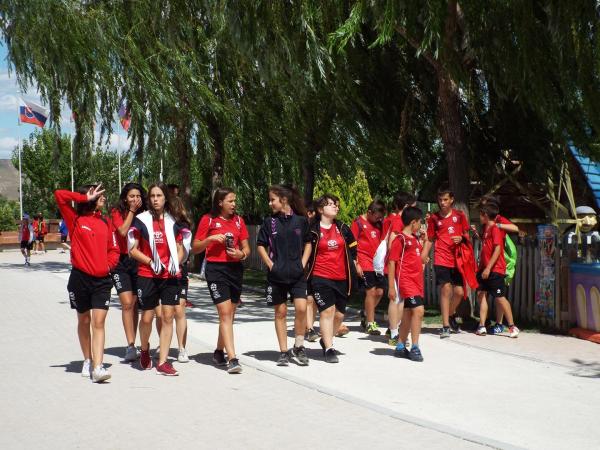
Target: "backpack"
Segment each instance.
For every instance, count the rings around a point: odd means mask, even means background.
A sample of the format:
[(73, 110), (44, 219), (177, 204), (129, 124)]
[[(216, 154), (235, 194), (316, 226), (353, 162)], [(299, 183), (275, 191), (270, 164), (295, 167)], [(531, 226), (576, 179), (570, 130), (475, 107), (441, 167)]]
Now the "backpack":
[(510, 237), (507, 234), (505, 237), (505, 248), (504, 253), (506, 264), (506, 275), (505, 279), (506, 285), (510, 285), (510, 284), (514, 278), (518, 256), (518, 252), (516, 247), (514, 243)]

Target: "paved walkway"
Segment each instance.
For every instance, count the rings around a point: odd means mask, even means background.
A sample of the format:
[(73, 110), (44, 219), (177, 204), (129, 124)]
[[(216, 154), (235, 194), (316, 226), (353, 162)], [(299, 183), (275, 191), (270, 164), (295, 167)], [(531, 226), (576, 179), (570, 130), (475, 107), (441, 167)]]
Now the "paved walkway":
[[(1, 332), (3, 342), (0, 393), (0, 448), (129, 448), (134, 445), (150, 448), (301, 448), (483, 448), (599, 448), (600, 428), (596, 426), (600, 411), (600, 346), (576, 339), (524, 333), (516, 340), (491, 336), (481, 338), (465, 332), (443, 341), (426, 329), (421, 344), (426, 362), (420, 364), (394, 358), (382, 337), (373, 338), (357, 332), (358, 322), (348, 322), (354, 332), (335, 343), (343, 354), (338, 365), (327, 365), (321, 358), (318, 343), (309, 344), (310, 367), (277, 367), (274, 362), (278, 354), (271, 312), (257, 295), (246, 295), (235, 328), (237, 348), (245, 373), (234, 377), (211, 364), (218, 319), (203, 282), (193, 279), (190, 294), (197, 307), (188, 310), (190, 364), (176, 364), (181, 376), (174, 378), (156, 376), (154, 371), (141, 371), (120, 361), (125, 345), (116, 296), (107, 323), (106, 361), (113, 375), (111, 384), (95, 385), (80, 376), (81, 358), (75, 332), (75, 318), (67, 301), (68, 256), (53, 252), (32, 258), (32, 266), (24, 269), (19, 252), (0, 252), (0, 283), (4, 308)], [(157, 336), (153, 334), (150, 345), (157, 346)]]

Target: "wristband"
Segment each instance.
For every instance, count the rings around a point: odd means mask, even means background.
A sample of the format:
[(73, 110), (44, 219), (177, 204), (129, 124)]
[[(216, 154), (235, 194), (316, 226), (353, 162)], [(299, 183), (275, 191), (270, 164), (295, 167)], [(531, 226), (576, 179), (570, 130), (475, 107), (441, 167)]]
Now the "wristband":
[(130, 212), (135, 214), (137, 212), (129, 209), (129, 213)]

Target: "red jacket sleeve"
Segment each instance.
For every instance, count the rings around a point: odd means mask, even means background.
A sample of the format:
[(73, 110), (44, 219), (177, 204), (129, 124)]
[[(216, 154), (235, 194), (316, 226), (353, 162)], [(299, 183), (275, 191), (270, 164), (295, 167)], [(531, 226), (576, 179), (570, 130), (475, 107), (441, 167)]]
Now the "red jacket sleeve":
[(209, 221), (210, 223), (209, 215), (204, 215), (200, 220), (199, 224), (197, 228), (196, 233), (194, 237), (194, 240), (204, 240), (208, 237), (209, 227)]
[(54, 194), (60, 212), (67, 225), (67, 228), (72, 232), (74, 229), (74, 223), (77, 215), (70, 203), (72, 201), (79, 203), (87, 202), (87, 195), (69, 191), (67, 190), (56, 190)]
[(112, 223), (110, 223), (108, 227), (107, 257), (108, 257), (109, 270), (112, 271), (117, 265), (119, 261), (120, 256), (120, 252), (119, 248)]
[(429, 241), (433, 241), (435, 237), (436, 233), (435, 224), (436, 220), (433, 214), (427, 220), (427, 237)]

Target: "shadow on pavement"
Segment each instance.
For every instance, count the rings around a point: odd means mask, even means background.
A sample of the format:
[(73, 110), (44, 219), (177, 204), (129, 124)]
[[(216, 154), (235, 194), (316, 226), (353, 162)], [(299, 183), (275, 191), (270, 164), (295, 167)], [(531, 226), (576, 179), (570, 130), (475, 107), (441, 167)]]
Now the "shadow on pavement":
[(222, 371), (227, 369), (227, 365), (218, 366), (214, 363), (212, 359), (213, 353), (212, 352), (208, 353), (200, 353), (193, 355), (189, 355), (190, 360), (203, 365), (212, 367), (218, 370), (222, 370)]
[[(57, 365), (51, 365), (48, 367), (53, 368), (62, 368), (66, 369), (64, 371), (68, 373), (81, 373), (82, 369), (83, 361), (81, 360), (77, 360), (79, 361), (72, 361), (68, 363)], [(104, 362), (104, 367), (108, 368), (112, 366), (112, 365), (113, 364)]]
[(27, 267), (23, 264), (8, 263), (4, 263), (0, 264), (0, 268), (7, 269), (21, 269), (29, 271), (39, 271), (59, 273), (68, 273), (71, 269), (71, 264), (66, 262), (46, 261), (36, 261), (34, 260), (31, 265)]
[(374, 355), (381, 356), (394, 356), (394, 348), (390, 346), (386, 347), (388, 348), (376, 348), (370, 351), (369, 353)]
[(577, 359), (570, 360), (578, 366), (569, 374), (577, 377), (590, 378), (600, 378), (600, 362), (586, 362), (582, 360)]

